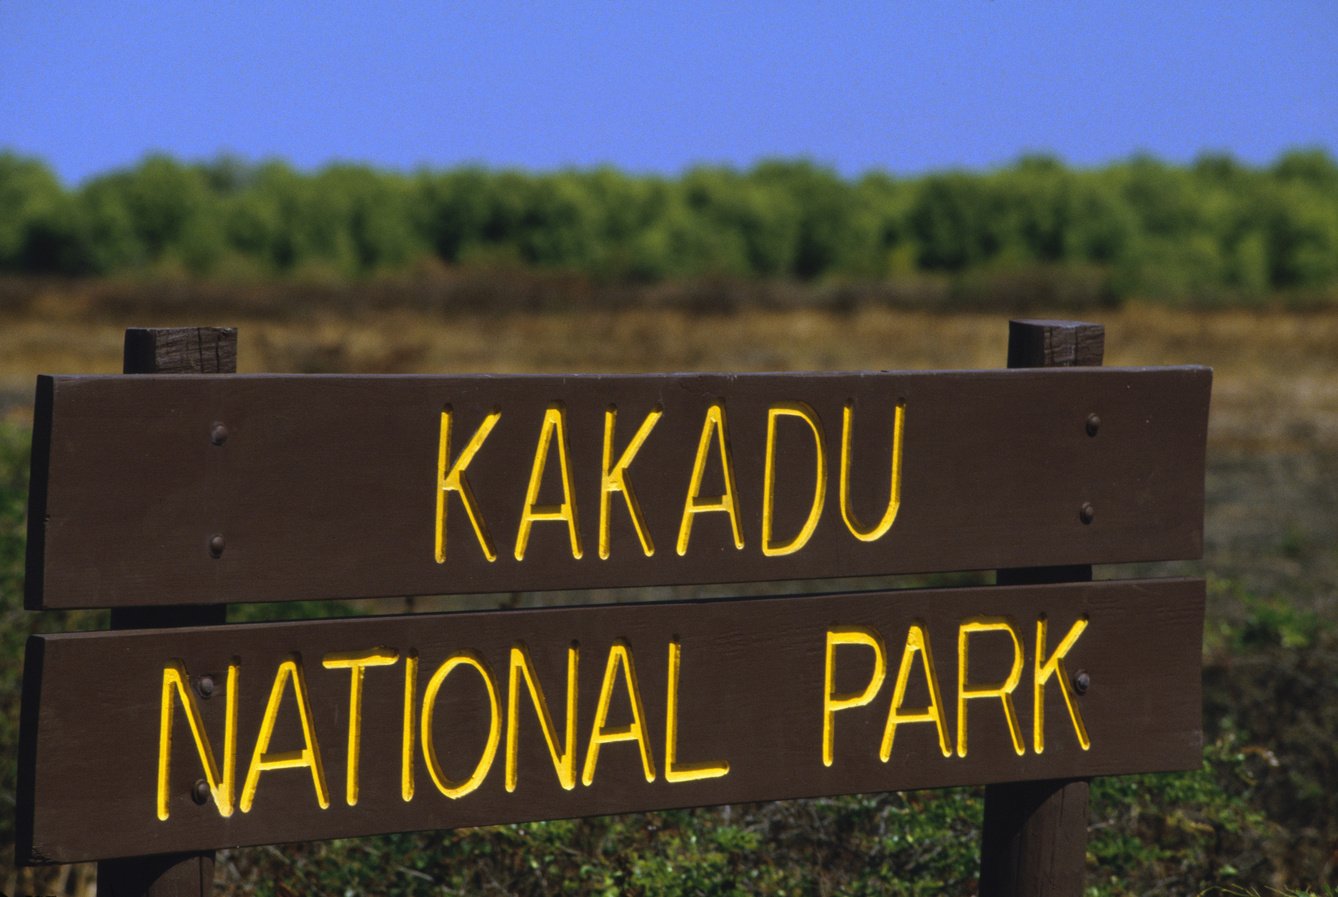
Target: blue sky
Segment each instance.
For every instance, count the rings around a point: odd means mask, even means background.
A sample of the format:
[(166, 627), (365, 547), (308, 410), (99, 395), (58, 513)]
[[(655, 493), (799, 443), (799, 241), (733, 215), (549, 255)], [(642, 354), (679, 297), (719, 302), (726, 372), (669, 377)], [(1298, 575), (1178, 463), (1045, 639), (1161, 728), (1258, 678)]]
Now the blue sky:
[(1182, 163), (1205, 151), (1226, 151), (1248, 162), (1267, 163), (1288, 147), (1319, 146), (1338, 155), (1338, 2), (1311, 2), (893, 2), (536, 2), (493, 0), (487, 3), (369, 2), (55, 2), (0, 0), (0, 146), (45, 159), (70, 184), (161, 150), (185, 159), (208, 159), (227, 151), (252, 160), (279, 156), (307, 170), (340, 159), (399, 169), (472, 163), (540, 169), (610, 163), (630, 171), (672, 174), (698, 162), (746, 166), (764, 157), (808, 157), (851, 175), (875, 168), (906, 175), (953, 166), (980, 168), (1007, 163), (1027, 152), (1049, 152), (1077, 165), (1094, 165), (1144, 152)]

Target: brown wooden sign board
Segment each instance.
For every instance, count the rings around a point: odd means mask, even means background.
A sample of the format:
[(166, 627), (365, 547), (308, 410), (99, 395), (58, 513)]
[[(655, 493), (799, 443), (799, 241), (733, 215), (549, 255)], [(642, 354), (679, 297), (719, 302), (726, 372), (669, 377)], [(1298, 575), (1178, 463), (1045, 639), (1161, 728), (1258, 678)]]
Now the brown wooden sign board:
[(498, 591), (783, 580), (991, 568), (1185, 559), (1201, 555), (1204, 452), (1211, 371), (1185, 367), (844, 374), (744, 375), (387, 377), (212, 376), (41, 377), (37, 392), (27, 585), (29, 608), (199, 604)]
[(18, 842), (20, 863), (62, 862), (290, 841), (820, 795), (1196, 768), (1201, 761), (1199, 666), (1204, 592), (1201, 580), (1159, 580), (691, 602), (34, 636), (28, 646)]

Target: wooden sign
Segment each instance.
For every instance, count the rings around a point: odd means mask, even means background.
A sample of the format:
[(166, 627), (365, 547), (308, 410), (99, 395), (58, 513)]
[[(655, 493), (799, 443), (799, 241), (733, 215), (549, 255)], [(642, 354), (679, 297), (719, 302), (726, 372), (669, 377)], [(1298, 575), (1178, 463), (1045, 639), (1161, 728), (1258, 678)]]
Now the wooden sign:
[(1204, 593), (1202, 581), (1163, 580), (854, 594), (34, 636), (27, 649), (18, 844), (21, 863), (64, 862), (289, 841), (819, 795), (1195, 768), (1201, 761), (1199, 662)]
[(1204, 450), (1211, 371), (1186, 367), (859, 374), (449, 377), (152, 376), (40, 378), (36, 407), (27, 589), (29, 608), (199, 604), (542, 589), (779, 580), (1010, 567), (1184, 559), (1201, 555)]

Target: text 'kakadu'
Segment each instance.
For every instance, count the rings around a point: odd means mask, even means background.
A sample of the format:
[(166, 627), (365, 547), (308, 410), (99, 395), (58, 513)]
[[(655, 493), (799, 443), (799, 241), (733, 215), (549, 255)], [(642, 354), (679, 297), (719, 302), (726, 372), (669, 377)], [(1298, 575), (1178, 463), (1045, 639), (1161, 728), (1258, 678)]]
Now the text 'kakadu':
[[(571, 557), (578, 560), (594, 552), (604, 560), (612, 556), (611, 530), (615, 516), (625, 514), (645, 557), (653, 557), (667, 539), (678, 556), (687, 556), (693, 549), (694, 525), (703, 514), (724, 514), (734, 549), (748, 550), (726, 403), (722, 400), (707, 405), (694, 441), (683, 441), (676, 469), (640, 468), (635, 463), (666, 414), (661, 404), (629, 422), (614, 404), (604, 409), (597, 494), (578, 495), (568, 410), (561, 402), (550, 403), (536, 424), (528, 468), (514, 471), (528, 485), (513, 520), (489, 519), (469, 478), (469, 466), (492, 447), (489, 442), (505, 411), (494, 407), (469, 431), (450, 406), (441, 410), (437, 458), (435, 560), (442, 565), (448, 560), (447, 520), (450, 503), (458, 501), (468, 521), (476, 547), (489, 563), (499, 558), (498, 538), (515, 526), (510, 555), (524, 562), (537, 523), (562, 526)], [(835, 466), (840, 523), (851, 539), (873, 542), (890, 532), (901, 504), (902, 462), (906, 408), (903, 400), (892, 405), (887, 496), (876, 521), (860, 520), (851, 500), (860, 485), (853, 482), (855, 416), (853, 402), (843, 405), (838, 457), (831, 460), (821, 417), (811, 405), (800, 401), (780, 401), (767, 407), (761, 485), (761, 533), (756, 549), (768, 558), (798, 553), (809, 543), (828, 505), (829, 471)], [(673, 531), (654, 533), (634, 484), (636, 477), (680, 477), (684, 485)], [(807, 512), (790, 532), (778, 532), (777, 503), (781, 492), (798, 495)], [(786, 427), (812, 446), (809, 452), (778, 452), (779, 435)], [(598, 508), (597, 545), (587, 546), (580, 520)], [(541, 487), (555, 469), (559, 501), (540, 501)]]

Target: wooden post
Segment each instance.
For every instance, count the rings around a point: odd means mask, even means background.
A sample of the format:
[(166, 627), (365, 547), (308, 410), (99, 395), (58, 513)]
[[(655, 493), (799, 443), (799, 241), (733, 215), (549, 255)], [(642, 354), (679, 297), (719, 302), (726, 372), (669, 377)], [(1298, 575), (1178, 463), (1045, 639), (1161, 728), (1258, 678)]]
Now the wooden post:
[[(129, 374), (154, 373), (236, 373), (237, 332), (235, 328), (130, 328), (125, 333), (123, 372)], [(166, 854), (101, 861), (96, 869), (99, 897), (207, 897), (211, 894), (214, 872), (213, 851), (182, 854)], [(139, 607), (112, 608), (111, 629), (154, 628), (222, 624), (226, 622), (226, 605)], [(202, 431), (201, 439), (209, 439), (209, 434)]]
[[(986, 788), (981, 853), (979, 892), (982, 897), (1040, 897), (1044, 895), (1081, 896), (1084, 887), (1089, 795), (1087, 780), (1046, 780), (993, 785)], [(1010, 326), (1007, 363), (1009, 368), (1076, 366), (1099, 366), (1104, 356), (1104, 326), (1077, 322), (1042, 320), (1012, 320)], [(1000, 585), (1091, 581), (1091, 566), (999, 570), (997, 580)], [(1075, 518), (1079, 513), (1082, 498), (1075, 496)]]

